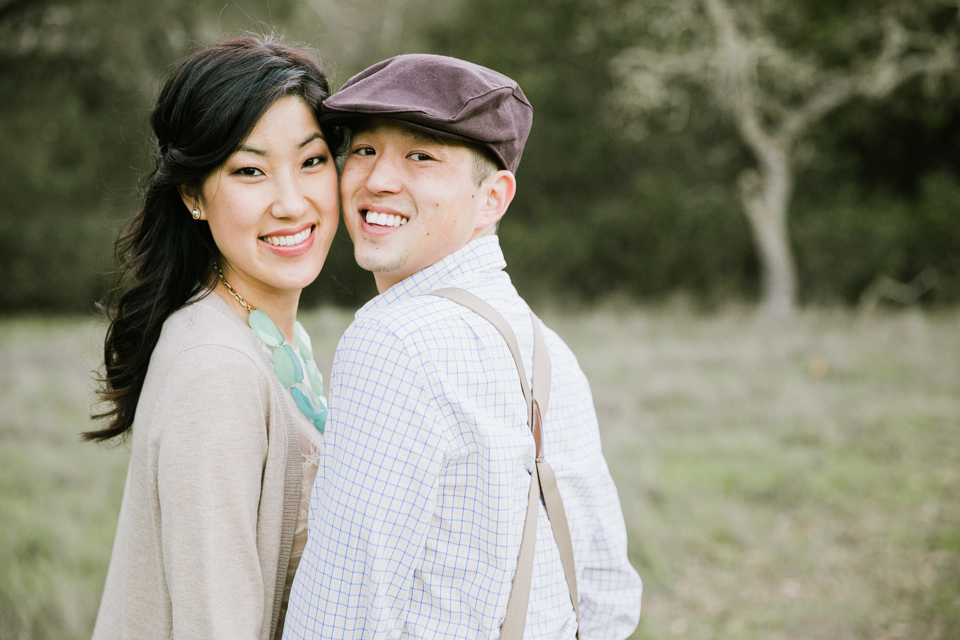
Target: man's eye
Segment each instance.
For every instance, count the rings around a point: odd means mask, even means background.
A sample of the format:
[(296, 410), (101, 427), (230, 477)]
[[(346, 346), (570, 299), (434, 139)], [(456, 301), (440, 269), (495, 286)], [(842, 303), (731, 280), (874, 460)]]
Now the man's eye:
[(425, 153), (416, 152), (409, 155), (410, 158), (414, 160), (419, 162), (428, 161), (433, 159), (432, 157)]
[(308, 159), (304, 162), (304, 167), (312, 167), (320, 165), (326, 162), (328, 158), (324, 155), (325, 156), (318, 156), (312, 157)]
[(375, 151), (372, 147), (365, 146), (359, 147), (355, 149), (353, 153), (357, 155), (366, 156), (371, 156), (375, 155)]
[(249, 177), (255, 177), (263, 174), (259, 169), (252, 167), (245, 167), (236, 171), (237, 174)]

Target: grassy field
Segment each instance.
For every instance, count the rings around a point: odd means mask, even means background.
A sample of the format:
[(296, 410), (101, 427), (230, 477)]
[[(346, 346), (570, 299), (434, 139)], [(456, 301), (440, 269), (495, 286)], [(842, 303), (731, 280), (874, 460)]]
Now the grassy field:
[[(759, 321), (746, 310), (730, 309), (705, 317), (681, 308), (608, 308), (596, 311), (542, 314), (577, 353), (594, 390), (608, 461), (619, 488), (630, 537), (630, 555), (645, 582), (644, 613), (635, 638), (746, 639), (960, 639), (960, 311), (909, 311), (861, 317), (850, 311), (815, 310), (782, 324)], [(97, 366), (102, 328), (87, 319), (0, 319), (0, 640), (89, 638), (108, 561), (126, 470), (126, 450), (78, 443), (93, 398), (90, 371)], [(328, 367), (337, 340), (351, 314), (325, 309), (302, 318), (314, 339), (321, 368)]]

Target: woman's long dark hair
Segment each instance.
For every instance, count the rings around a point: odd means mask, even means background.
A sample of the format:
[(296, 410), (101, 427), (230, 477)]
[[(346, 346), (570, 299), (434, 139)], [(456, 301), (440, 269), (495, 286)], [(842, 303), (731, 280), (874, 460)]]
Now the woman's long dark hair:
[(150, 121), (157, 140), (156, 167), (146, 181), (142, 206), (116, 243), (121, 277), (114, 295), (119, 300), (107, 310), (112, 321), (105, 338), (104, 371), (98, 395), (110, 408), (92, 418), (108, 420), (105, 428), (84, 433), (83, 439), (102, 441), (127, 433), (131, 427), (149, 363), (165, 320), (193, 297), (214, 288), (218, 253), (207, 222), (193, 220), (178, 191), (180, 187), (199, 191), (204, 179), (228, 159), (248, 136), (262, 116), (280, 97), (297, 94), (319, 116), (320, 103), (329, 93), (327, 79), (318, 64), (308, 55), (275, 42), (241, 38), (209, 45), (189, 56), (165, 83)]

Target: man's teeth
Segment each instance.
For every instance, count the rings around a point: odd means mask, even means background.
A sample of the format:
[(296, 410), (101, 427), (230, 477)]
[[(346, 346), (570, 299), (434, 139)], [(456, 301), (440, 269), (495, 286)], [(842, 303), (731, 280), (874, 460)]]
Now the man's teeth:
[(289, 246), (298, 244), (306, 240), (309, 236), (313, 229), (312, 226), (297, 234), (286, 236), (266, 236), (262, 238), (267, 242), (275, 246)]
[(365, 219), (368, 224), (375, 224), (380, 226), (397, 227), (402, 226), (407, 223), (407, 219), (401, 216), (383, 213), (378, 213), (371, 211), (366, 211), (365, 215)]

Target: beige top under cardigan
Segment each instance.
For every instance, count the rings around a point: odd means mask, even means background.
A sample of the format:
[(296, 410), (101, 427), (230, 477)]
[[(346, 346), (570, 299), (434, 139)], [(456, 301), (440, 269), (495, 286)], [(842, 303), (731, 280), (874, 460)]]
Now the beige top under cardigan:
[[(310, 498), (317, 474), (320, 456), (322, 452), (322, 436), (316, 429), (313, 423), (298, 410), (293, 412), (297, 426), (302, 459), (301, 489), (293, 541), (282, 598), (280, 615), (278, 620), (275, 638), (278, 640), (282, 637), (283, 625), (293, 581), (307, 541), (308, 535)], [(306, 367), (298, 351), (297, 356), (301, 361), (301, 366)]]
[(210, 294), (169, 316), (153, 353), (132, 428), (130, 462), (113, 552), (94, 633), (93, 640), (134, 639), (267, 639), (280, 636), (277, 626), (300, 503), (303, 458), (295, 420), (298, 411), (288, 391), (278, 381), (269, 355), (249, 328), (217, 294)]

